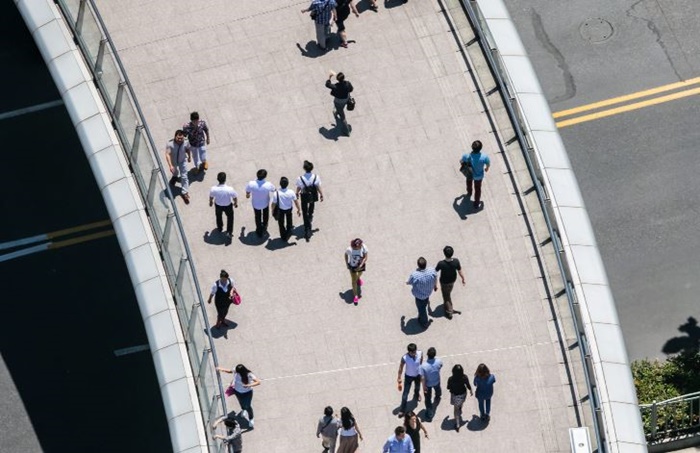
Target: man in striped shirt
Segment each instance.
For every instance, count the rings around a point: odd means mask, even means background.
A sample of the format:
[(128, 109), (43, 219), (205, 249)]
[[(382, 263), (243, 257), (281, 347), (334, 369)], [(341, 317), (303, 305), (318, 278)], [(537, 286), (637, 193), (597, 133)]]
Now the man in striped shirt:
[(406, 284), (412, 286), (412, 293), (415, 298), (416, 305), (418, 312), (418, 322), (426, 329), (429, 324), (427, 309), (429, 302), (429, 298), (432, 292), (437, 290), (437, 274), (434, 268), (428, 268), (426, 258), (420, 257), (417, 261), (418, 268), (410, 275)]

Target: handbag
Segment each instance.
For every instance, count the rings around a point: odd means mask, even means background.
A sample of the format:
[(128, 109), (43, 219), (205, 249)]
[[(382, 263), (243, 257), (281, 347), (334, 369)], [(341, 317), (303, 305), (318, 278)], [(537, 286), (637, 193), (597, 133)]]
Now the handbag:
[(347, 104), (347, 109), (348, 111), (352, 111), (355, 109), (356, 103), (354, 97), (349, 97)]
[(469, 179), (473, 179), (473, 170), (472, 163), (470, 158), (468, 158), (466, 162), (461, 162), (460, 168), (459, 170), (465, 177)]
[(225, 390), (225, 395), (228, 397), (233, 396), (231, 395), (235, 394), (235, 389), (233, 385), (229, 385)]
[(280, 213), (279, 204), (279, 193), (280, 192), (276, 191), (277, 197), (277, 202), (274, 207), (272, 212), (272, 216), (275, 220), (279, 220)]
[(232, 303), (235, 305), (240, 305), (242, 301), (240, 294), (236, 291), (234, 291), (232, 297)]

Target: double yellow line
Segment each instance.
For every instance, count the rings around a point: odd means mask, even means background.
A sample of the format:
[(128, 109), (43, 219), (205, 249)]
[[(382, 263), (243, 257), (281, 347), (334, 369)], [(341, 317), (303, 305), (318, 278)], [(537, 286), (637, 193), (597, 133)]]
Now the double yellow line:
[(657, 94), (675, 90), (684, 89), (674, 93), (624, 105), (555, 122), (557, 127), (561, 128), (580, 123), (594, 120), (618, 114), (675, 100), (694, 95), (700, 94), (700, 87), (688, 88), (700, 83), (700, 77), (684, 81), (670, 84), (647, 90), (609, 99), (554, 113), (553, 117), (557, 119), (595, 110), (638, 99), (653, 96)]

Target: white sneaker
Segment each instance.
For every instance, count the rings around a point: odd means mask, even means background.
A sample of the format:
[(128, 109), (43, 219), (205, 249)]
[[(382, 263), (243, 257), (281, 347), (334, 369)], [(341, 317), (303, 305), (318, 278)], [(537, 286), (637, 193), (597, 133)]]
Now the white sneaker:
[(250, 419), (248, 422), (250, 428), (253, 429), (254, 427), (254, 419)]
[(243, 417), (246, 421), (250, 421), (249, 416), (246, 410), (242, 410), (239, 415)]

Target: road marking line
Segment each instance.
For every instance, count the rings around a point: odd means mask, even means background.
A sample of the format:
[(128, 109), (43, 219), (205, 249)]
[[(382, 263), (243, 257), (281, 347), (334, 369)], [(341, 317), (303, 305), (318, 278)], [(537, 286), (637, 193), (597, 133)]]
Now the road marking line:
[[(359, 366), (330, 370), (320, 371), (294, 375), (283, 376), (261, 379), (261, 380), (266, 382), (279, 380), (315, 376), (357, 370), (374, 368), (386, 366), (395, 366), (397, 362), (387, 362), (383, 363)], [(521, 345), (477, 351), (459, 353), (439, 356), (441, 359), (478, 354), (484, 354), (503, 351), (519, 349), (523, 348), (554, 344), (556, 342), (548, 341), (540, 342), (529, 345)]]
[(672, 90), (700, 83), (700, 77), (695, 78), (658, 87), (652, 89), (646, 90), (593, 103), (574, 108), (553, 113), (553, 118), (558, 118), (575, 114), (590, 110), (594, 110), (599, 108), (649, 96), (663, 92)]
[(675, 100), (694, 95), (700, 94), (700, 88), (696, 88), (689, 90), (679, 92), (664, 96), (626, 105), (624, 106), (574, 118), (555, 123), (558, 128), (561, 128), (580, 123), (594, 120), (634, 110), (659, 104)]
[(150, 350), (150, 348), (148, 344), (143, 344), (145, 345), (142, 345), (130, 347), (114, 350), (114, 353), (117, 357), (136, 353)]
[(0, 120), (7, 119), (35, 112), (63, 105), (63, 100), (56, 100), (40, 104), (3, 113), (0, 113)]
[(2, 255), (0, 255), (0, 263), (21, 257), (27, 255), (44, 251), (48, 250), (49, 246), (49, 242), (45, 244), (42, 244), (31, 247)]
[(110, 220), (101, 221), (64, 229), (48, 233), (11, 241), (0, 243), (0, 250), (10, 249), (34, 243), (47, 241), (62, 236), (105, 226), (111, 224)]
[(49, 250), (56, 249), (89, 241), (94, 240), (113, 235), (115, 234), (115, 230), (110, 230), (106, 231), (100, 232), (84, 236), (57, 242), (48, 242), (12, 252), (0, 256), (0, 263), (31, 254)]

